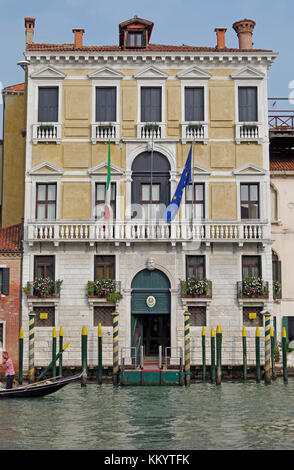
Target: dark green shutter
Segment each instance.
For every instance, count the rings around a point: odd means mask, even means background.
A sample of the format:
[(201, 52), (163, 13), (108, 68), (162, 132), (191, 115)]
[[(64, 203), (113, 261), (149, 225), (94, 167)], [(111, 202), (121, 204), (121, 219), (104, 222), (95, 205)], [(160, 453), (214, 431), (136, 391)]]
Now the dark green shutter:
[(102, 88), (96, 87), (96, 122), (116, 122), (116, 87), (108, 87)]
[(2, 268), (2, 294), (7, 295), (9, 295), (9, 268)]
[(200, 121), (204, 121), (204, 87), (185, 87), (185, 121), (187, 122)]
[(39, 90), (38, 114), (38, 122), (58, 122), (58, 87), (40, 87)]
[(160, 87), (141, 87), (141, 122), (161, 122), (162, 118), (161, 101), (161, 93), (162, 91)]
[(258, 120), (257, 111), (257, 87), (239, 87), (238, 90), (239, 112), (239, 122), (255, 122)]

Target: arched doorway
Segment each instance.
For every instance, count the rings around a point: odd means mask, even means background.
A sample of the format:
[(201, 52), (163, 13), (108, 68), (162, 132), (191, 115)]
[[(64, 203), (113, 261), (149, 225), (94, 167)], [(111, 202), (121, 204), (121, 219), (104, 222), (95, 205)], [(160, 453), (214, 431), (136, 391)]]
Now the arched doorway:
[(158, 269), (151, 270), (145, 269), (138, 273), (134, 278), (131, 285), (132, 290), (131, 299), (131, 338), (132, 346), (137, 348), (138, 352), (142, 344), (144, 348), (145, 357), (151, 357), (158, 356), (159, 346), (161, 345), (164, 351), (166, 347), (170, 347), (170, 311), (171, 307), (170, 282), (166, 275)]
[(165, 212), (164, 208), (168, 206), (170, 202), (170, 165), (168, 159), (162, 154), (156, 151), (152, 152), (146, 151), (138, 155), (133, 162), (132, 167), (132, 180), (131, 201), (132, 205), (141, 206), (139, 210), (133, 210), (132, 217), (141, 218), (147, 220), (158, 220), (164, 217)]

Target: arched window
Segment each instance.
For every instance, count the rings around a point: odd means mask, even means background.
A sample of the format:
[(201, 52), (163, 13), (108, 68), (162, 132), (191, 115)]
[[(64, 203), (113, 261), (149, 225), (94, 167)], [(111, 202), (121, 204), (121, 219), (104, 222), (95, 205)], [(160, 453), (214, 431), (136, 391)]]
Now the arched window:
[(273, 289), (273, 293), (274, 299), (280, 299), (281, 297), (281, 262), (279, 259), (277, 254), (272, 250), (272, 269)]
[(156, 221), (164, 219), (165, 208), (170, 204), (170, 165), (166, 157), (157, 151), (153, 152), (146, 151), (138, 155), (135, 159), (132, 165), (132, 183), (131, 200), (133, 207), (132, 214), (132, 218), (137, 218), (150, 221)]

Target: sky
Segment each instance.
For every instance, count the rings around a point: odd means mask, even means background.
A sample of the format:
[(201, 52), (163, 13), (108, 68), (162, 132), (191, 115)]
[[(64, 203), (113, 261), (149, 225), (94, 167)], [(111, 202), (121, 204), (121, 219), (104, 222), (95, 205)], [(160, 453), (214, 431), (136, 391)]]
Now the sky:
[[(294, 94), (294, 39), (293, 34), (294, 0), (280, 0), (276, 3), (272, 0), (147, 0), (109, 0), (0, 0), (0, 87), (23, 82), (25, 73), (16, 63), (23, 58), (25, 40), (24, 17), (36, 17), (34, 42), (73, 43), (73, 28), (85, 28), (84, 45), (111, 45), (118, 44), (118, 24), (136, 15), (155, 22), (150, 42), (160, 44), (182, 44), (214, 47), (216, 43), (215, 27), (227, 27), (226, 41), (227, 47), (238, 47), (237, 35), (232, 28), (233, 22), (246, 18), (253, 19), (256, 23), (253, 35), (254, 48), (270, 49), (280, 53), (269, 72), (268, 93), (269, 97), (289, 97), (291, 90)], [(0, 139), (2, 135), (2, 101), (0, 97)], [(294, 106), (287, 105), (289, 109)]]

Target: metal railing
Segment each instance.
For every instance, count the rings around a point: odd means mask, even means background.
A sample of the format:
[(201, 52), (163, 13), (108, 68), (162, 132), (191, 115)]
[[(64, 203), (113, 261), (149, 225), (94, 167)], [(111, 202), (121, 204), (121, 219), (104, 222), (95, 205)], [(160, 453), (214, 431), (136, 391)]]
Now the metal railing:
[[(180, 364), (180, 367), (183, 363), (183, 348), (181, 347), (165, 347), (164, 354), (164, 363), (166, 368), (171, 365), (171, 361), (173, 360), (178, 361), (174, 364), (176, 365)], [(169, 354), (167, 353), (170, 352)]]

